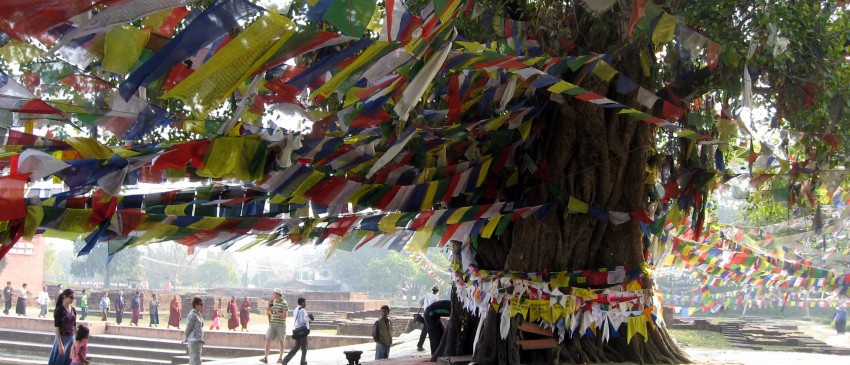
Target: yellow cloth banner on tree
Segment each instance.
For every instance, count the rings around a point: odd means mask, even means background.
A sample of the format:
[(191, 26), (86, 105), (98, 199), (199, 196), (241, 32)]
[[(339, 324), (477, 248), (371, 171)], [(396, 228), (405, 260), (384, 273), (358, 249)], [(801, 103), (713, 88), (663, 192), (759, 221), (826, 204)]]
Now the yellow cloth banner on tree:
[(423, 199), (420, 209), (423, 211), (431, 210), (433, 206), (433, 202), (435, 198), (436, 192), (439, 184), (436, 182), (429, 182), (428, 185), (425, 196)]
[(589, 207), (587, 203), (583, 202), (572, 196), (570, 196), (568, 204), (568, 210), (574, 212), (584, 213), (588, 213), (588, 211)]
[(459, 223), (464, 214), (472, 207), (463, 207), (456, 210), (450, 215), (446, 221), (446, 224), (455, 224)]
[(137, 28), (128, 24), (111, 27), (106, 33), (104, 45), (104, 56), (101, 68), (106, 71), (121, 75), (125, 75), (137, 61), (149, 39), (150, 35), (150, 31)]
[(627, 333), (627, 343), (629, 343), (634, 335), (638, 333), (642, 335), (645, 342), (648, 342), (648, 337), (646, 321), (646, 318), (643, 314), (638, 316), (632, 316), (628, 318)]
[(652, 42), (655, 44), (659, 44), (668, 42), (673, 40), (674, 34), (677, 24), (677, 22), (675, 18), (666, 12), (662, 14), (660, 19), (652, 35)]
[(606, 62), (602, 60), (598, 60), (596, 65), (592, 71), (594, 75), (595, 75), (605, 82), (609, 82), (615, 75), (619, 73), (618, 71), (611, 66)]
[(481, 233), (481, 237), (486, 238), (490, 238), (494, 232), (497, 227), (500, 220), (503, 216), (501, 215), (497, 215), (490, 218), (488, 222), (483, 229)]
[(211, 59), (189, 76), (165, 94), (162, 98), (175, 98), (184, 102), (192, 111), (196, 117), (201, 118), (205, 116), (214, 109), (246, 79), (276, 52), (293, 33), (294, 25), (292, 21), (270, 10), (255, 21), (235, 39), (213, 55)]
[(114, 155), (113, 151), (93, 138), (77, 137), (70, 137), (65, 139), (66, 144), (67, 143), (76, 150), (86, 159), (108, 159)]
[(492, 162), (492, 158), (488, 158), (482, 163), (478, 178), (476, 182), (476, 187), (480, 187), (484, 182), (485, 181), (491, 166)]
[[(528, 300), (525, 302), (529, 304), (528, 317), (528, 322), (536, 322), (542, 318), (551, 320), (551, 312), (548, 300)], [(553, 323), (548, 321), (547, 321), (549, 323)]]

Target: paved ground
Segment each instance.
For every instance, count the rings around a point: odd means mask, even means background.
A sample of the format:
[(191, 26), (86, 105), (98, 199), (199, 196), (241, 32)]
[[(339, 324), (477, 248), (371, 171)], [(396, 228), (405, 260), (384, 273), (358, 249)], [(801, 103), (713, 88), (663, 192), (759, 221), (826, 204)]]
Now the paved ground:
[[(685, 349), (695, 364), (702, 365), (790, 365), (817, 364), (828, 365), (837, 364), (850, 364), (850, 357), (794, 352), (778, 352), (735, 350), (724, 350), (690, 347)], [(312, 365), (347, 364), (343, 351), (352, 350), (359, 350), (364, 352), (361, 358), (361, 363), (388, 365), (426, 364), (431, 359), (427, 352), (416, 352), (416, 345), (419, 335), (419, 330), (402, 335), (396, 339), (390, 353), (390, 359), (379, 361), (374, 361), (375, 349), (373, 344), (364, 344), (352, 346), (308, 351), (307, 362)], [(810, 324), (807, 331), (817, 333), (815, 337), (825, 341), (833, 346), (850, 347), (850, 334), (837, 335), (826, 326), (801, 322)], [(244, 365), (260, 365), (259, 358), (252, 358), (232, 359), (225, 361), (204, 363), (219, 365), (229, 364)], [(293, 360), (300, 360), (299, 354)], [(298, 361), (292, 361), (293, 365)]]

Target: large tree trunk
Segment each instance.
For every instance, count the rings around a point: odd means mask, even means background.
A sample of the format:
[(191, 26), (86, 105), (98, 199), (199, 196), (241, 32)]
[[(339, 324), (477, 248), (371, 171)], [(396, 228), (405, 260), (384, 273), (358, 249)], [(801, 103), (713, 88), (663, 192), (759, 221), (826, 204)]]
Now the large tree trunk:
[[(654, 127), (611, 112), (594, 104), (567, 99), (566, 103), (553, 104), (534, 123), (537, 139), (528, 144), (529, 154), (548, 163), (551, 180), (546, 182), (529, 177), (504, 194), (528, 207), (558, 200), (545, 185), (552, 184), (565, 194), (608, 211), (630, 212), (646, 208), (647, 156), (654, 142)], [(544, 221), (533, 219), (517, 220), (499, 237), (480, 241), (474, 254), (479, 269), (512, 270), (523, 272), (566, 271), (617, 267), (623, 265), (637, 266), (644, 262), (644, 240), (638, 221), (633, 219), (618, 225), (600, 221), (586, 214), (569, 214), (563, 200)], [(592, 338), (576, 336), (566, 338), (560, 345), (560, 361), (568, 363), (620, 362), (629, 361), (641, 363), (685, 363), (689, 360), (661, 326), (650, 328), (647, 342), (633, 339), (628, 344), (624, 335), (603, 343), (598, 336)], [(517, 321), (513, 318), (507, 339), (501, 339), (499, 328), (501, 315), (491, 309), (482, 322), (474, 360), (483, 364), (520, 364), (520, 353), (514, 343)], [(636, 92), (627, 96), (619, 95), (614, 91), (615, 77), (610, 85), (591, 75), (564, 75), (567, 80), (581, 79), (581, 87), (629, 105), (636, 105)], [(614, 66), (631, 80), (644, 81), (637, 54), (632, 53), (614, 61)], [(644, 289), (651, 289), (655, 283), (649, 278), (644, 281)], [(541, 103), (550, 97), (547, 92), (538, 92)], [(532, 363), (547, 362), (541, 358), (531, 358)], [(612, 44), (611, 39), (597, 40)]]

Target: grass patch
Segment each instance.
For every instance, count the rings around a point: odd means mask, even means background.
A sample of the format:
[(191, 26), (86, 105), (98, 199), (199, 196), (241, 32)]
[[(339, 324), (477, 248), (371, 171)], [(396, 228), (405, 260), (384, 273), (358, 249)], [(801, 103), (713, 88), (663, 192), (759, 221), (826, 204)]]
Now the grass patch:
[(668, 327), (667, 331), (677, 342), (683, 346), (716, 349), (731, 349), (732, 347), (726, 338), (721, 334), (717, 332), (702, 330), (676, 329), (669, 329)]

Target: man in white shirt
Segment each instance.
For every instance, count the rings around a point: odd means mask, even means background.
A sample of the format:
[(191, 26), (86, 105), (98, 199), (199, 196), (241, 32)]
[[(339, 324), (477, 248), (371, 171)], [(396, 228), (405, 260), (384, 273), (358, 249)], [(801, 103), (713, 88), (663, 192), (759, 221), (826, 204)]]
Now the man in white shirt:
[[(419, 311), (422, 311), (430, 305), (439, 300), (437, 294), (439, 291), (439, 287), (435, 284), (432, 288), (432, 293), (428, 293), (423, 296), (420, 300), (421, 307)], [(423, 320), (423, 327), (421, 332), (419, 341), (417, 344), (417, 351), (422, 351), (426, 350), (423, 347), (428, 331), (425, 323)]]
[(301, 365), (306, 365), (307, 339), (310, 327), (309, 323), (312, 319), (312, 315), (306, 313), (306, 298), (298, 298), (297, 300), (298, 306), (295, 311), (295, 321), (292, 338), (295, 339), (295, 344), (291, 347), (289, 352), (283, 360), (283, 364), (286, 365), (300, 349), (301, 353)]
[(40, 312), (38, 316), (40, 318), (46, 317), (48, 310), (48, 305), (50, 301), (49, 293), (48, 295), (47, 291), (47, 287), (44, 286), (38, 296), (36, 301), (40, 308)]

